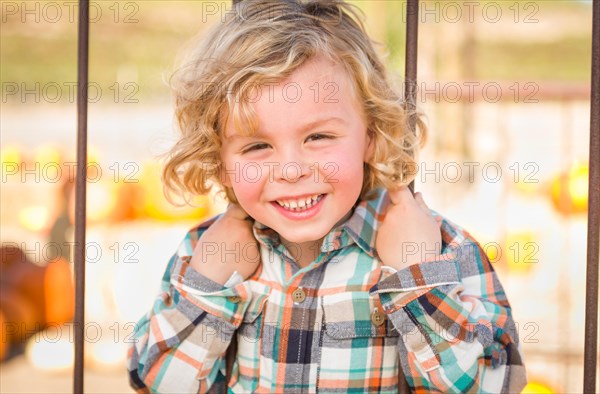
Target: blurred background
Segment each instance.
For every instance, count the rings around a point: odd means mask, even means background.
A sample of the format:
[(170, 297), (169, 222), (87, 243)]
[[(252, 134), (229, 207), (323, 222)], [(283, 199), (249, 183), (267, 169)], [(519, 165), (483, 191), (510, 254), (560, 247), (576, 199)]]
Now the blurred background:
[[(429, 206), (467, 229), (484, 245), (511, 301), (531, 383), (526, 392), (581, 392), (583, 368), (585, 267), (592, 1), (422, 1), (420, 15), (418, 105), (426, 115), (431, 136), (419, 159), (416, 189), (422, 191)], [(222, 19), (230, 1), (91, 1), (90, 19), (88, 212), (86, 282), (86, 392), (129, 392), (124, 362), (134, 323), (151, 307), (164, 268), (188, 228), (225, 208), (218, 196), (200, 196), (191, 208), (168, 205), (161, 191), (159, 158), (176, 140), (170, 95), (166, 82), (177, 54), (191, 38)], [(1, 178), (0, 239), (2, 243), (0, 321), (2, 325), (0, 392), (70, 393), (73, 361), (72, 307), (73, 183), (76, 139), (76, 92), (77, 6), (76, 2), (1, 1)], [(352, 1), (365, 12), (367, 26), (401, 85), (404, 68), (405, 1)]]

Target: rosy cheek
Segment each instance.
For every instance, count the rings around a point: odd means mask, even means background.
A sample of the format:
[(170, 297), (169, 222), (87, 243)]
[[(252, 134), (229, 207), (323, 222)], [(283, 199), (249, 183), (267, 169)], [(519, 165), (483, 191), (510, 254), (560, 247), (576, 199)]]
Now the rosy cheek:
[(254, 186), (250, 183), (240, 182), (233, 184), (233, 188), (236, 196), (240, 204), (244, 207), (246, 207), (253, 202), (257, 200), (258, 192)]
[(332, 157), (326, 162), (320, 164), (319, 167), (320, 172), (325, 182), (336, 183), (345, 183), (357, 181), (362, 182), (362, 178), (363, 166), (361, 161), (353, 160), (349, 155), (345, 157)]
[(246, 163), (240, 163), (237, 167), (237, 172), (229, 174), (235, 194), (242, 205), (248, 205), (258, 201), (260, 196), (262, 183), (261, 180), (264, 176), (264, 172), (258, 164), (250, 162)]
[(241, 183), (256, 183), (261, 179), (262, 175), (262, 171), (261, 166), (257, 163), (253, 162), (249, 162), (242, 165), (240, 169)]
[(340, 182), (340, 175), (341, 177), (340, 170), (341, 166), (339, 162), (326, 162), (321, 168), (321, 172), (324, 182), (331, 183), (335, 183)]

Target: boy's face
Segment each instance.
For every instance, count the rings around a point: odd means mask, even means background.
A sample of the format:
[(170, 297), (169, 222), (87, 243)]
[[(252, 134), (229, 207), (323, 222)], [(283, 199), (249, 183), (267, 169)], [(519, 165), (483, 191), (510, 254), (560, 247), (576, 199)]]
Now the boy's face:
[(221, 153), (224, 169), (224, 184), (233, 189), (240, 205), (253, 218), (275, 230), (286, 242), (303, 244), (314, 242), (313, 248), (320, 246), (321, 239), (341, 220), (345, 218), (360, 195), (363, 181), (363, 164), (369, 157), (371, 149), (364, 112), (352, 90), (352, 82), (342, 67), (317, 57), (306, 63), (280, 84), (262, 87), (253, 97), (251, 106), (256, 113), (259, 123), (258, 132), (253, 136), (243, 136), (235, 130), (231, 115), (226, 125)]

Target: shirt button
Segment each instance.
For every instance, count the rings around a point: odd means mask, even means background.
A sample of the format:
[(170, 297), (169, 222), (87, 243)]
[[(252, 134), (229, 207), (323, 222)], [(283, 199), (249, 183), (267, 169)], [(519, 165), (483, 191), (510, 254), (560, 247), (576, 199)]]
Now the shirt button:
[(230, 302), (238, 304), (236, 303), (239, 303), (241, 300), (242, 299), (238, 296), (230, 296), (228, 297), (227, 297)]
[(380, 310), (376, 310), (372, 313), (371, 317), (372, 323), (377, 326), (381, 326), (385, 321), (385, 314), (379, 311)]
[(306, 297), (306, 295), (304, 291), (300, 288), (297, 288), (292, 294), (292, 298), (294, 302), (300, 303), (304, 301)]

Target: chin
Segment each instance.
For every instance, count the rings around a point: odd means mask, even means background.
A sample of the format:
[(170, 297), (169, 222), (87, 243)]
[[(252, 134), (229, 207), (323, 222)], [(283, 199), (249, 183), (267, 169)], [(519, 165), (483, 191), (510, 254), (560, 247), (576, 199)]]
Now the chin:
[(313, 242), (318, 240), (323, 237), (316, 237), (315, 235), (305, 236), (300, 235), (296, 234), (287, 234), (279, 233), (281, 237), (282, 237), (289, 242), (294, 243), (301, 244), (299, 243)]
[(322, 239), (327, 233), (326, 231), (323, 235), (320, 231), (314, 231), (309, 234), (300, 234), (292, 232), (281, 232), (277, 231), (280, 236), (289, 242), (299, 244), (309, 242), (314, 242)]

